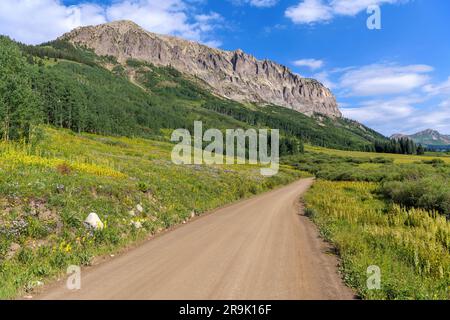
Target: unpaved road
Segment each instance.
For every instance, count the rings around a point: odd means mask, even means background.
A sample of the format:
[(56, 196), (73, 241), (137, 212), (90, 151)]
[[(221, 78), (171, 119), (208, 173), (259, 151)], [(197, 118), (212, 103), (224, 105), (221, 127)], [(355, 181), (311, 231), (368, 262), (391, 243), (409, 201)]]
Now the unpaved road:
[(352, 299), (353, 293), (343, 285), (337, 271), (337, 258), (327, 253), (328, 247), (318, 236), (317, 230), (307, 218), (300, 214), (299, 197), (312, 185), (313, 179), (304, 179), (290, 185), (233, 205), (223, 208), (149, 241), (134, 249), (106, 262), (82, 271), (82, 289), (77, 291), (67, 291), (64, 280), (50, 287), (36, 298), (40, 299)]

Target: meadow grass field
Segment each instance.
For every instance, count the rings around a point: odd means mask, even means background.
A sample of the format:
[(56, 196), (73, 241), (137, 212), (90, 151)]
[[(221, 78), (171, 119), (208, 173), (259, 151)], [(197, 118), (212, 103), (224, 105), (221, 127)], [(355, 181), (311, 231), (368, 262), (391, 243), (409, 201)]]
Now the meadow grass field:
[[(32, 291), (35, 287), (64, 272), (68, 265), (89, 265), (95, 256), (112, 253), (134, 242), (186, 221), (209, 210), (271, 189), (307, 175), (284, 165), (277, 176), (266, 178), (260, 175), (259, 166), (242, 165), (204, 166), (199, 165), (177, 166), (171, 162), (170, 155), (173, 145), (167, 142), (133, 138), (121, 138), (84, 134), (76, 134), (70, 131), (45, 128), (41, 140), (35, 144), (0, 143), (0, 298), (12, 298)], [(82, 222), (91, 212), (96, 212), (106, 227), (100, 231), (87, 230)]]
[(405, 163), (412, 163), (425, 160), (425, 161), (430, 160), (437, 158), (441, 159), (447, 163), (450, 163), (450, 157), (446, 154), (438, 155), (437, 153), (433, 153), (429, 155), (413, 155), (393, 154), (385, 153), (377, 155), (371, 152), (352, 151), (348, 151), (318, 147), (320, 146), (305, 145), (305, 150), (310, 152), (321, 153), (342, 157), (368, 158), (373, 158), (379, 156), (388, 159), (392, 159), (396, 164)]
[[(450, 299), (450, 166), (447, 158), (443, 157), (404, 156), (342, 151), (307, 146), (306, 154), (286, 159), (287, 163), (316, 175), (317, 180), (304, 199), (306, 203), (306, 213), (318, 226), (322, 236), (333, 244), (342, 262), (341, 269), (345, 282), (356, 291), (359, 297), (365, 299)], [(369, 277), (368, 270), (369, 266), (378, 266), (381, 273), (380, 288), (369, 290), (367, 283)]]

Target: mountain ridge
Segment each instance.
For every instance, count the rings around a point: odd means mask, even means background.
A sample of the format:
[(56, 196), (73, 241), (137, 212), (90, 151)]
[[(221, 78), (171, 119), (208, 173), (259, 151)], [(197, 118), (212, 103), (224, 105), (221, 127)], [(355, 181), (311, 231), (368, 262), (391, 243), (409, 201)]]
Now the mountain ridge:
[(146, 31), (132, 21), (122, 20), (94, 26), (80, 27), (57, 38), (78, 46), (85, 46), (101, 56), (113, 56), (122, 64), (131, 59), (139, 60), (159, 66), (170, 66), (183, 73), (194, 76), (202, 80), (210, 86), (213, 92), (223, 97), (240, 102), (249, 102), (261, 104), (273, 104), (292, 109), (310, 116), (317, 113), (340, 118), (342, 115), (337, 105), (336, 100), (331, 91), (316, 80), (301, 77), (295, 74), (287, 67), (270, 60), (259, 60), (239, 49), (234, 51), (227, 51), (207, 46), (196, 42), (172, 36), (156, 34)]
[(416, 143), (421, 144), (428, 146), (450, 146), (450, 135), (445, 135), (436, 130), (431, 129), (427, 129), (421, 131), (414, 134), (409, 135), (398, 133), (391, 136), (392, 139), (408, 138), (412, 140)]

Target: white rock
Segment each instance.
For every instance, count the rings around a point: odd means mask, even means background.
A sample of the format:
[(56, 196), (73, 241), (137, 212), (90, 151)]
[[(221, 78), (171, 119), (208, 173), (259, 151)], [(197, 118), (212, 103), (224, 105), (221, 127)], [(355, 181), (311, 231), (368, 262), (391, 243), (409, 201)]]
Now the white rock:
[(141, 213), (144, 211), (144, 210), (141, 204), (138, 204), (136, 207), (137, 211)]
[(191, 218), (194, 218), (196, 216), (195, 211), (192, 211), (190, 215)]
[(101, 230), (104, 228), (104, 224), (103, 223), (100, 219), (96, 213), (90, 213), (84, 222), (85, 226), (86, 226), (95, 230)]
[(133, 210), (131, 210), (127, 213), (131, 216), (135, 216), (135, 211)]
[(134, 228), (138, 229), (142, 228), (142, 226), (141, 222), (136, 221), (132, 221), (131, 224)]

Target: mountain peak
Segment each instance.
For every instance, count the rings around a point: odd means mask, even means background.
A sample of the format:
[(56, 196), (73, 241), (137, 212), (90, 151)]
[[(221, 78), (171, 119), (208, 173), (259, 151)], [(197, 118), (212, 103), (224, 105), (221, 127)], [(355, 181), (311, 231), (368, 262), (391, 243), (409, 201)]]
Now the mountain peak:
[(130, 20), (116, 20), (118, 21), (114, 21), (104, 24), (107, 25), (113, 25), (124, 26), (128, 26), (132, 27), (141, 28), (139, 25), (134, 22)]
[(429, 146), (445, 146), (450, 145), (450, 135), (444, 135), (436, 130), (432, 129), (427, 129), (411, 135), (397, 134), (392, 135), (391, 138), (395, 139), (399, 139), (403, 137), (411, 138), (414, 142), (421, 144)]
[(415, 134), (416, 135), (440, 135), (440, 134), (437, 130), (431, 129), (428, 129), (421, 131)]
[(128, 59), (140, 60), (158, 66), (171, 66), (181, 72), (199, 78), (209, 85), (214, 93), (236, 101), (278, 105), (292, 109), (308, 115), (318, 113), (334, 117), (341, 117), (335, 98), (331, 91), (319, 82), (302, 78), (291, 71), (287, 67), (269, 60), (259, 60), (239, 49), (235, 51), (227, 51), (208, 47), (196, 42), (170, 36), (160, 35), (146, 31), (132, 21), (122, 20), (96, 26), (82, 27), (65, 34), (58, 39), (70, 42), (75, 45), (81, 45), (91, 49), (100, 56), (115, 56), (120, 63), (125, 64)]

